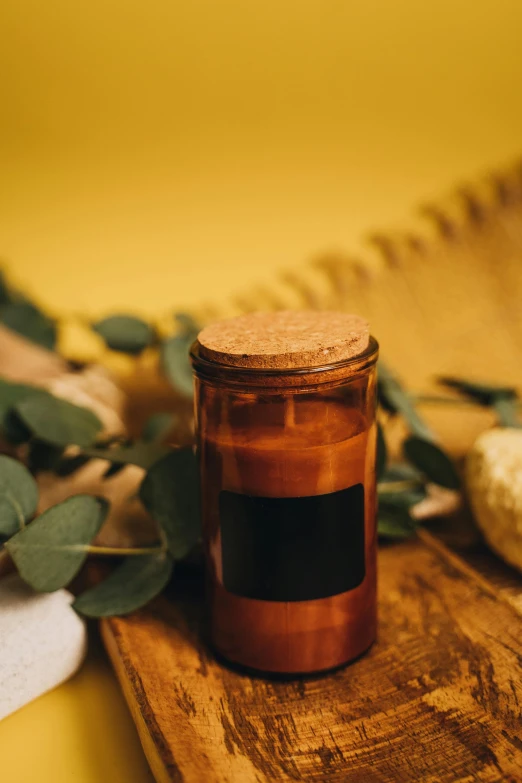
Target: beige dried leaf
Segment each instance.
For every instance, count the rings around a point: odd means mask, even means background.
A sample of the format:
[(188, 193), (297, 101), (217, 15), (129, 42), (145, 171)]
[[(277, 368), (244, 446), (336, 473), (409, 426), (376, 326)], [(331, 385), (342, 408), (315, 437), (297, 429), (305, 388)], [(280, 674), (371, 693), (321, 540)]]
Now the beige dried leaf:
[(158, 535), (154, 524), (136, 497), (139, 487), (145, 473), (143, 469), (133, 465), (128, 465), (118, 473), (108, 479), (102, 479), (109, 465), (108, 461), (95, 459), (90, 461), (70, 476), (60, 477), (51, 472), (38, 473), (37, 482), (40, 492), (39, 513), (73, 495), (86, 493), (106, 498), (111, 504), (108, 516), (100, 533), (94, 543), (100, 545), (114, 547), (127, 547), (148, 545), (158, 541)]
[(98, 417), (103, 425), (102, 438), (125, 435), (125, 428), (123, 417), (126, 400), (125, 395), (109, 372), (99, 365), (91, 365), (78, 372), (67, 372), (42, 384), (54, 395), (77, 405), (91, 409)]
[(7, 379), (16, 382), (42, 385), (66, 372), (68, 368), (67, 362), (57, 354), (33, 343), (4, 326), (0, 324), (0, 374)]
[(447, 489), (434, 484), (429, 484), (427, 488), (427, 496), (422, 500), (410, 509), (410, 514), (414, 520), (421, 521), (435, 517), (444, 517), (449, 516), (457, 512), (462, 506), (462, 496), (458, 491)]

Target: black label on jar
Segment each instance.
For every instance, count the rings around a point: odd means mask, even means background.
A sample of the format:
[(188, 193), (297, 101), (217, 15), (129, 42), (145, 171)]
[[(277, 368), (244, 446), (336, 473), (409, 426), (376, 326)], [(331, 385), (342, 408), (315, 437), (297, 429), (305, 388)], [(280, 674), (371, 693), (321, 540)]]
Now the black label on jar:
[(357, 587), (363, 581), (365, 574), (364, 518), (364, 489), (361, 483), (347, 489), (323, 495), (292, 498), (271, 498), (250, 496), (228, 491), (221, 491), (219, 502), (222, 550), (223, 583), (226, 590), (239, 596), (268, 601), (303, 601), (324, 598), (342, 593)]

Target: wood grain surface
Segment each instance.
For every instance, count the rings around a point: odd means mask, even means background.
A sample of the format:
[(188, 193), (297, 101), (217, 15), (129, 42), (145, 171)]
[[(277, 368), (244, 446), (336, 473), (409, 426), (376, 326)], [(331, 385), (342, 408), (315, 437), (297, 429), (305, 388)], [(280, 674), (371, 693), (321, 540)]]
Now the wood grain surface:
[(176, 584), (177, 603), (164, 598), (130, 618), (103, 620), (102, 633), (137, 725), (147, 757), (157, 780), (193, 783), (268, 783), (272, 781), (337, 781), (345, 783), (449, 783), (473, 781), (512, 783), (522, 780), (522, 617), (489, 583), (427, 533), (421, 539), (380, 549), (380, 627), (378, 640), (368, 654), (350, 666), (323, 678), (286, 681), (258, 679), (230, 670), (216, 660), (204, 643), (200, 577), (188, 574)]

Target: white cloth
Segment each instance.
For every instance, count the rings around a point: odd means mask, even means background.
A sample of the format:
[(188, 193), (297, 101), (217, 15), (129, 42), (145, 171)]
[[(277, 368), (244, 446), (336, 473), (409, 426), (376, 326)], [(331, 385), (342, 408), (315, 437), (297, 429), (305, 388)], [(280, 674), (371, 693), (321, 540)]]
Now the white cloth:
[(87, 646), (87, 635), (85, 623), (70, 606), (73, 596), (65, 590), (44, 594), (35, 592), (23, 582), (16, 573), (0, 580), (0, 720), (34, 699), (70, 678), (80, 667), (85, 657)]

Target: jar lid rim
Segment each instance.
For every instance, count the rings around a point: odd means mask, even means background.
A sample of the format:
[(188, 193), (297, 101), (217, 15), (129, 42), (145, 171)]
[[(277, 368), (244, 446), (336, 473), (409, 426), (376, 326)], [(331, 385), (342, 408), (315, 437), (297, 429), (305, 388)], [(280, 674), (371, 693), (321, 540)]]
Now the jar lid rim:
[(363, 353), (349, 359), (314, 367), (276, 368), (247, 368), (224, 364), (202, 355), (200, 343), (197, 339), (191, 346), (190, 359), (197, 374), (202, 376), (211, 378), (220, 375), (222, 379), (229, 383), (243, 385), (250, 382), (252, 386), (260, 385), (264, 386), (286, 384), (284, 379), (290, 380), (290, 385), (298, 384), (306, 376), (317, 379), (313, 383), (328, 382), (332, 375), (357, 373), (372, 365), (377, 361), (379, 350), (379, 344), (374, 337), (370, 336), (367, 348)]
[(255, 312), (216, 322), (202, 329), (198, 336), (201, 356), (219, 364), (247, 369), (288, 371), (293, 369), (316, 368), (356, 358), (364, 353), (368, 346), (370, 337), (369, 324), (364, 318), (354, 314), (332, 311), (288, 310), (272, 312)]

